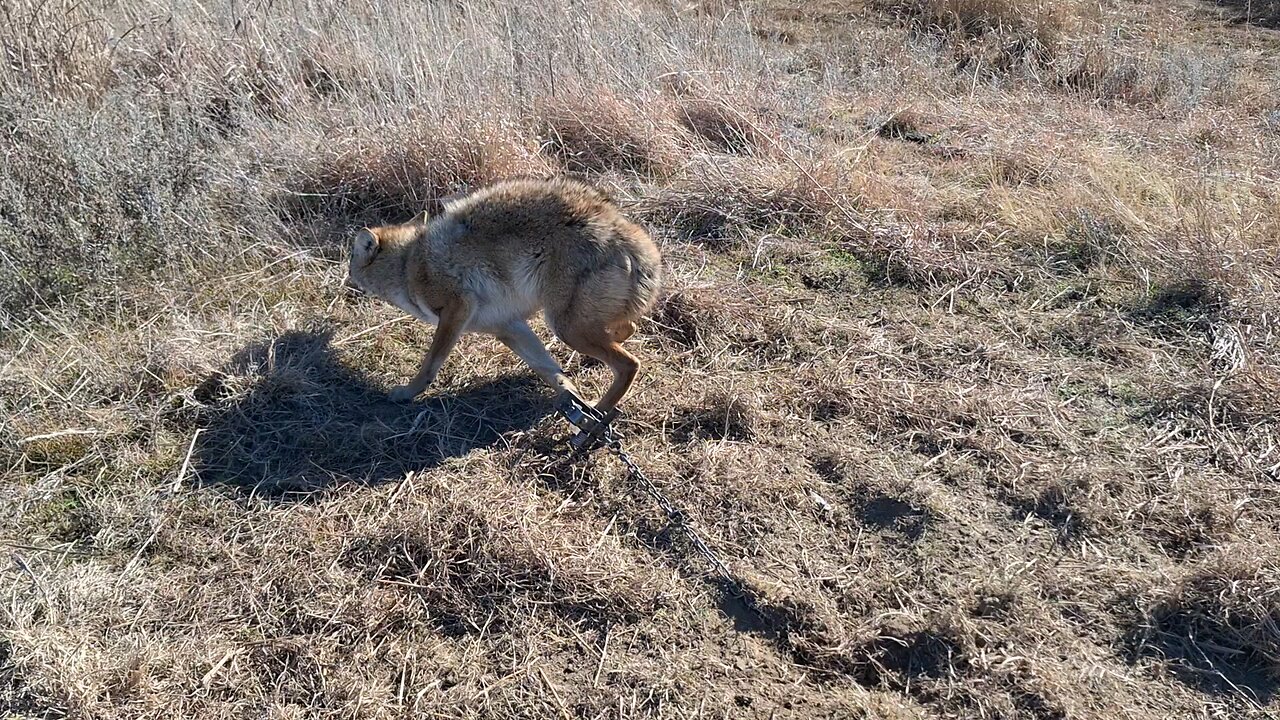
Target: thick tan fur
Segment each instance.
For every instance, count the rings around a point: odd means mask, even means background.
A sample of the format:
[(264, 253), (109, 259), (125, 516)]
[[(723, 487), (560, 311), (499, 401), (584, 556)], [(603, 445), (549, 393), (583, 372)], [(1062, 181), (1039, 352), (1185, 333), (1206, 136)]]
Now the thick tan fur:
[(605, 412), (614, 408), (630, 389), (640, 362), (620, 345), (636, 331), (635, 322), (653, 307), (661, 285), (660, 254), (646, 231), (624, 217), (608, 199), (587, 185), (566, 179), (505, 181), (446, 202), (440, 215), (405, 224), (363, 229), (353, 239), (347, 284), (391, 303), (437, 328), (430, 349), (412, 381), (391, 391), (392, 399), (408, 400), (425, 391), (464, 332), (482, 332), (497, 336), (559, 393), (578, 392), (526, 321), (541, 309), (552, 331), (572, 348), (607, 364), (613, 372), (613, 382), (595, 407)]

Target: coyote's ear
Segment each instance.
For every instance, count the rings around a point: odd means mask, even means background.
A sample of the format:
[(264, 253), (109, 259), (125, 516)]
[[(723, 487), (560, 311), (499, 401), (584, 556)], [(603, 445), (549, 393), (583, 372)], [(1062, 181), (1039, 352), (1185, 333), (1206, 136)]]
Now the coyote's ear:
[(380, 250), (380, 240), (376, 230), (365, 228), (359, 231), (355, 236), (352, 248), (352, 260), (358, 268), (368, 265), (374, 258)]

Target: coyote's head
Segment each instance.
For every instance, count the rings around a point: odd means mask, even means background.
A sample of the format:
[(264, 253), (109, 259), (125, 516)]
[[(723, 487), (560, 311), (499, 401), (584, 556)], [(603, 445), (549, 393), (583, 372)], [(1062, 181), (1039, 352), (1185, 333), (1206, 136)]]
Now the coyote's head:
[(406, 224), (363, 228), (355, 234), (350, 250), (348, 272), (345, 284), (348, 288), (387, 299), (387, 292), (400, 287), (403, 283), (400, 251), (422, 231), (424, 218), (420, 217)]

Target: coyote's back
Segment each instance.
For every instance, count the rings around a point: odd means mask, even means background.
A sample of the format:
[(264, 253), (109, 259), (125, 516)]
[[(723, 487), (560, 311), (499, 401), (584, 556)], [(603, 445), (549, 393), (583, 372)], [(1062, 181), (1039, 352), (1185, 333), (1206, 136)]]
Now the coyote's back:
[(513, 268), (517, 281), (527, 277), (537, 282), (546, 317), (558, 334), (561, 322), (568, 320), (587, 321), (592, 313), (608, 323), (638, 320), (656, 301), (661, 285), (661, 259), (657, 249), (646, 231), (626, 218), (608, 198), (588, 185), (567, 179), (506, 181), (480, 190), (450, 205), (443, 216), (467, 228), (461, 244), (475, 251), (478, 257), (496, 254), (505, 256), (500, 264)]

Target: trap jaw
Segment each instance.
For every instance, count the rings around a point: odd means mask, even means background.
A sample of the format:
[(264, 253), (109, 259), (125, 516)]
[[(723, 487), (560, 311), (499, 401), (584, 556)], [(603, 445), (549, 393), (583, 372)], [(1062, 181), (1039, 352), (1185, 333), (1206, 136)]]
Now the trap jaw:
[(555, 409), (578, 431), (568, 442), (579, 453), (589, 452), (619, 438), (619, 434), (609, 426), (619, 414), (616, 408), (603, 413), (573, 393), (567, 391)]

